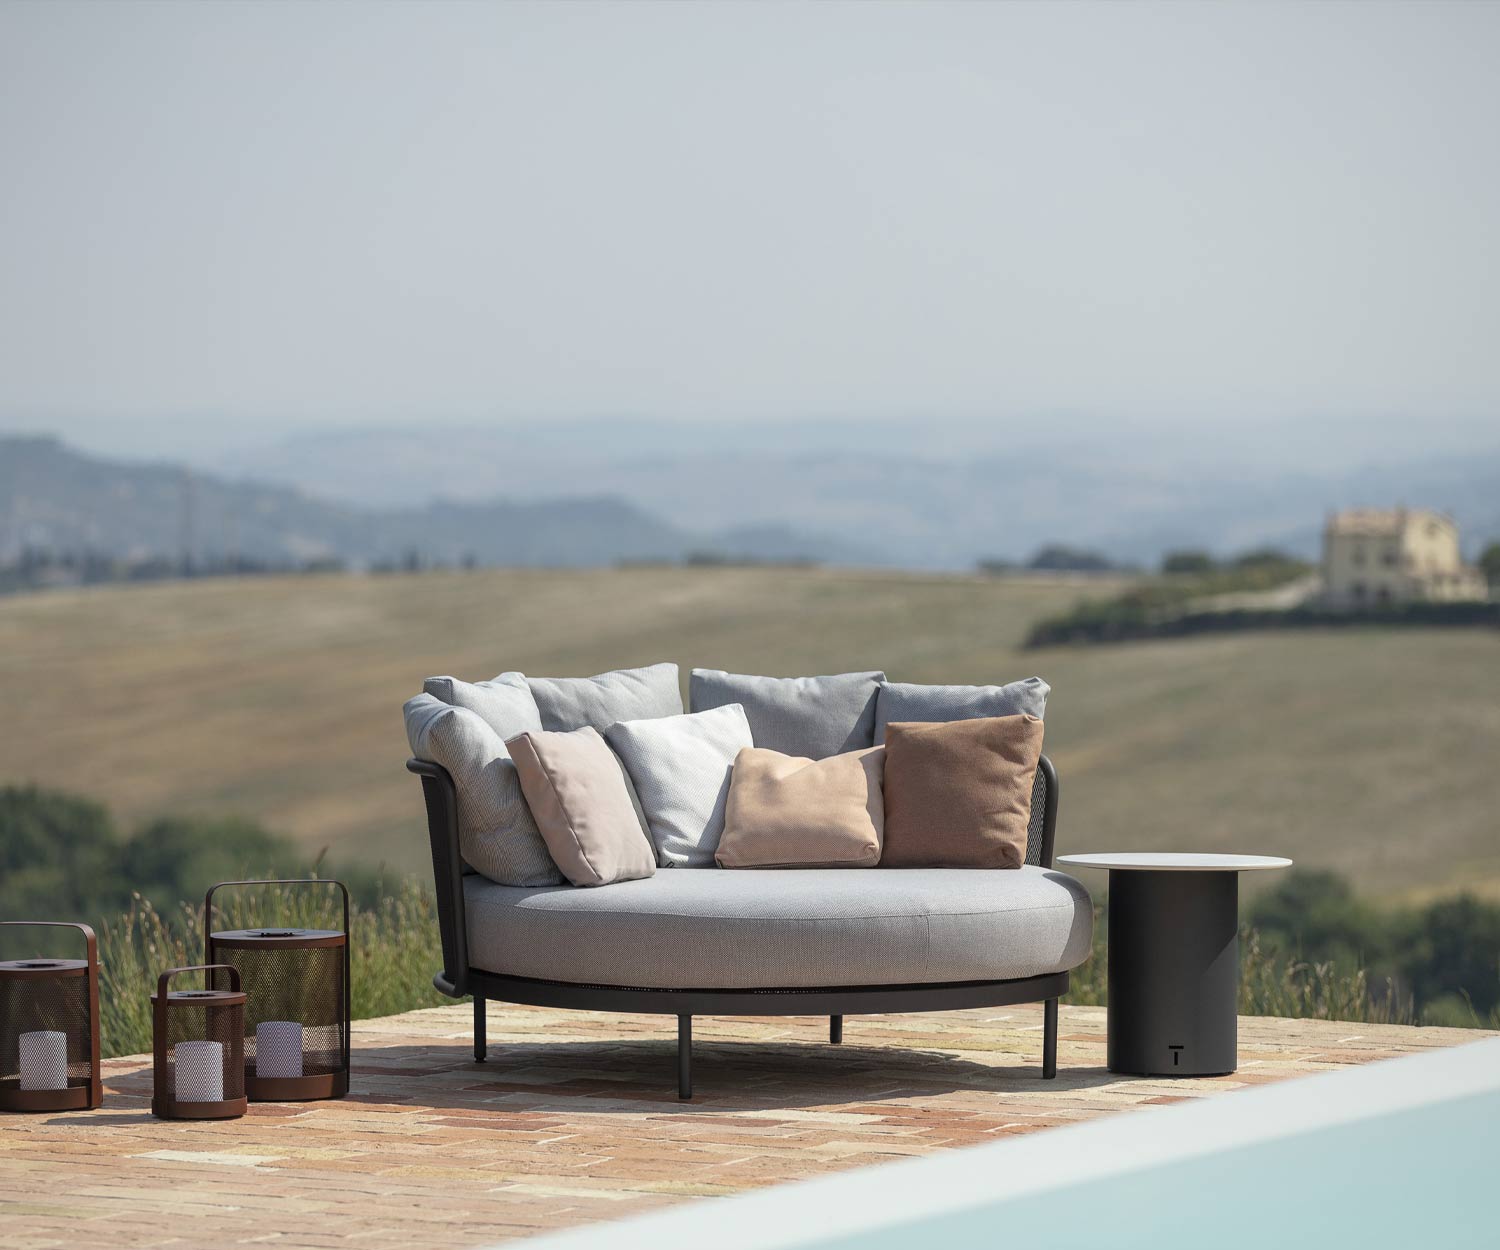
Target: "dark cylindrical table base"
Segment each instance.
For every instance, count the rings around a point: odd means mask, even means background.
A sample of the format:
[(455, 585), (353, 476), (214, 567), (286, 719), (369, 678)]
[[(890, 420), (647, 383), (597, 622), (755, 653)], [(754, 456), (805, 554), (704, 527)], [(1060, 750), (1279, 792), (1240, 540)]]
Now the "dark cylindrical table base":
[(1238, 874), (1231, 871), (1111, 870), (1109, 890), (1108, 1019), (1108, 1068), (1122, 1074), (1177, 1076), (1223, 1075), (1235, 1070), (1237, 1062), (1238, 932)]

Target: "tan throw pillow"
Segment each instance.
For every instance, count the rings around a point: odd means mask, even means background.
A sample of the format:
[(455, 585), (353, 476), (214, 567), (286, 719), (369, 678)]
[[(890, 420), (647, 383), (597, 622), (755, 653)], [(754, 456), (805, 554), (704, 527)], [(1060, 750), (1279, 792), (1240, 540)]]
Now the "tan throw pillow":
[(896, 722), (887, 725), (884, 786), (886, 823), (881, 867), (1019, 868), (1025, 859), (1033, 784), (1042, 749), (1043, 721), (1029, 714), (940, 723)]
[(571, 732), (531, 731), (506, 742), (520, 779), (521, 788), (552, 859), (574, 886), (595, 886), (654, 875), (656, 855), (633, 809), (619, 762), (596, 730), (587, 726)]
[(722, 868), (821, 867), (872, 867), (880, 860), (884, 814), (882, 794), (883, 748), (876, 747), (830, 756), (816, 761), (751, 746), (738, 751), (726, 806), (725, 827), (714, 859)]

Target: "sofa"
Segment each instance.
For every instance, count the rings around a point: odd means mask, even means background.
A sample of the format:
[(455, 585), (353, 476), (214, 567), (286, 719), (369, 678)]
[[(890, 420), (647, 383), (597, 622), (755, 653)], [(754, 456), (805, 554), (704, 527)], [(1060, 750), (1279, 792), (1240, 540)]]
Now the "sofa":
[[(1092, 932), (1092, 901), (1080, 882), (1053, 868), (1058, 805), (1058, 774), (1045, 754), (1036, 759), (1021, 831), (1025, 861), (1009, 869), (949, 867), (775, 867), (762, 870), (679, 866), (657, 845), (655, 872), (589, 889), (567, 883), (507, 884), (475, 870), (460, 781), (469, 774), (421, 749), (405, 765), (420, 778), (425, 800), (443, 963), (433, 982), (444, 995), (473, 997), (475, 1061), (486, 1060), (485, 1005), (488, 1000), (576, 1009), (676, 1016), (678, 1096), (692, 1097), (692, 1018), (696, 1015), (827, 1015), (832, 1043), (841, 1042), (844, 1016), (1044, 1003), (1041, 1074), (1050, 1080), (1056, 1073), (1057, 1006), (1072, 969), (1089, 957)], [(807, 754), (869, 748), (887, 731), (880, 704), (900, 702), (882, 672), (823, 708), (819, 686), (780, 683), (768, 702), (747, 686), (753, 741), (800, 742)], [(580, 707), (533, 680), (510, 673), (481, 695), (466, 687), (477, 708), (495, 689), (508, 700), (535, 694), (545, 732), (567, 733), (610, 720), (616, 710)], [(650, 677), (662, 689), (658, 702), (630, 709), (687, 721), (716, 696), (695, 669), (691, 713), (682, 712), (675, 664)], [(412, 728), (413, 719), (464, 702), (457, 683), (444, 677), (425, 683), (426, 695), (408, 704), (408, 731), (414, 746), (426, 744)], [(985, 699), (962, 693), (943, 705), (957, 719), (1011, 706), (1005, 687), (906, 688), (920, 690), (996, 691)], [(628, 789), (638, 813), (654, 799), (639, 783)]]

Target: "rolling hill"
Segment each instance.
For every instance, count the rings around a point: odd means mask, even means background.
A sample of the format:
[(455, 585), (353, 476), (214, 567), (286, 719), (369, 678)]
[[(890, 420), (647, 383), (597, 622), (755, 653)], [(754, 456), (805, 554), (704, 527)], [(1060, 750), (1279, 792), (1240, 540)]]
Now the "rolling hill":
[(422, 871), (427, 853), (419, 786), (405, 773), (400, 704), (432, 672), (482, 678), (506, 668), (573, 675), (666, 659), (753, 672), (810, 673), (883, 666), (895, 679), (991, 682), (1039, 672), (1054, 685), (1046, 738), (1063, 780), (1059, 849), (1172, 848), (1258, 850), (1340, 870), (1369, 892), (1403, 896), (1476, 887), (1500, 895), (1500, 776), (1493, 763), (1500, 732), (1500, 636), (1491, 631), (1365, 630), (1227, 636), (1102, 648), (1020, 651), (1029, 623), (1111, 583), (785, 569), (640, 568), (222, 580), (45, 593), (0, 601), (0, 782), (30, 780), (99, 797), (128, 821), (168, 812), (247, 813), (339, 859)]
[(243, 557), (281, 567), (331, 558), (358, 565), (418, 558), (423, 562), (555, 567), (606, 565), (622, 561), (679, 560), (701, 551), (731, 558), (774, 560), (801, 559), (860, 562), (871, 554), (857, 543), (820, 537), (783, 525), (727, 526), (710, 530), (674, 523), (615, 494), (516, 500), (505, 498), (436, 499), (405, 507), (368, 507), (329, 501), (300, 488), (189, 470), (179, 464), (120, 461), (85, 455), (50, 437), (0, 437), (0, 562), (28, 547), (75, 553), (89, 551), (124, 559), (179, 558), (186, 552), (195, 564)]
[(1325, 514), (1341, 506), (1410, 504), (1449, 511), (1459, 523), (1471, 556), (1488, 539), (1500, 539), (1500, 440), (1495, 429), (1469, 431), (1461, 447), (1427, 436), (1430, 426), (1256, 421), (1239, 430), (1207, 419), (1154, 435), (1126, 420), (1111, 424), (1038, 415), (1034, 420), (957, 421), (950, 419), (679, 422), (640, 419), (515, 421), (485, 428), (355, 429), (316, 432), (234, 451), (236, 470), (365, 506), (414, 506), (434, 497), (548, 499), (576, 491), (579, 482), (636, 504), (680, 526), (715, 528), (772, 521), (873, 549), (883, 565), (913, 568), (970, 569), (981, 558), (1023, 559), (1053, 541), (1097, 549), (1116, 560), (1153, 565), (1167, 549), (1203, 547), (1222, 555), (1271, 544), (1309, 558), (1317, 554)]

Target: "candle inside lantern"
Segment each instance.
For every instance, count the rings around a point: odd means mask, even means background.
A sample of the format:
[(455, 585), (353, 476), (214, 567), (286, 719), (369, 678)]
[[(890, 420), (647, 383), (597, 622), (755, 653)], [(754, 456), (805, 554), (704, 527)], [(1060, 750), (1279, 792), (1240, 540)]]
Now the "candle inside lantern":
[(218, 1041), (195, 1040), (179, 1042), (174, 1049), (175, 1073), (175, 1099), (180, 1102), (219, 1102), (224, 1100), (223, 1045)]
[(35, 1031), (21, 1034), (19, 1040), (20, 1089), (24, 1091), (59, 1090), (67, 1088), (67, 1035), (60, 1031)]
[(294, 1021), (268, 1021), (257, 1024), (255, 1048), (257, 1078), (279, 1079), (301, 1078), (303, 1074), (303, 1025)]

